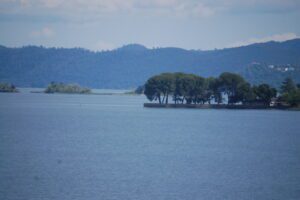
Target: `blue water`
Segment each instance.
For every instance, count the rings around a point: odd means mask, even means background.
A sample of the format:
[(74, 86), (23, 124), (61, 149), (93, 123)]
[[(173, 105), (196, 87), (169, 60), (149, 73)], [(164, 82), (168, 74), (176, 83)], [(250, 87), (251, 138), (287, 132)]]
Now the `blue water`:
[(204, 110), (182, 109), (159, 109), (143, 108), (141, 104), (147, 100), (142, 96), (110, 95), (76, 95), (20, 93), (18, 94), (0, 94), (0, 200), (7, 200), (170, 200), (219, 200), (227, 199), (234, 200), (248, 199), (263, 200), (300, 200), (300, 112), (267, 110)]

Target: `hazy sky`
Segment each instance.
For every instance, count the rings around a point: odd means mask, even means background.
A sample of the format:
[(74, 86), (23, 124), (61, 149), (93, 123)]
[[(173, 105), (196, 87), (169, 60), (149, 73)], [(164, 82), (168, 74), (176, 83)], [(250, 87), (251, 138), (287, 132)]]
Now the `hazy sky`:
[(295, 38), (300, 36), (300, 0), (64, 0), (0, 0), (0, 44), (11, 47), (29, 45), (40, 45), (52, 47), (81, 47), (93, 50), (102, 50), (115, 48), (130, 43), (140, 43), (150, 48), (171, 46), (189, 49), (212, 49), (243, 45), (256, 42), (262, 42), (271, 40), (282, 41)]

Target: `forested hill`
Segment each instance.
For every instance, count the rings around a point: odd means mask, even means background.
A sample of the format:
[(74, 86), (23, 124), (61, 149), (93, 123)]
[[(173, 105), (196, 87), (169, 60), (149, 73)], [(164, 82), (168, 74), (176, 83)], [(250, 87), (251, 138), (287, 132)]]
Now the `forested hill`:
[(276, 86), (287, 76), (292, 76), (296, 81), (300, 82), (300, 39), (296, 39), (284, 42), (271, 42), (251, 45), (242, 47), (208, 51), (185, 50), (178, 48), (164, 48), (148, 49), (142, 45), (134, 44), (110, 51), (94, 52), (79, 48), (66, 49), (64, 48), (47, 48), (34, 46), (30, 46), (19, 48), (8, 48), (0, 45), (0, 82), (10, 82), (20, 87), (44, 87), (52, 81), (68, 83), (77, 83), (83, 86), (95, 88), (133, 88), (142, 84), (152, 75), (164, 72), (179, 72), (192, 73), (207, 77), (208, 76), (217, 76), (224, 71), (241, 73), (250, 82), (255, 83), (266, 82)]

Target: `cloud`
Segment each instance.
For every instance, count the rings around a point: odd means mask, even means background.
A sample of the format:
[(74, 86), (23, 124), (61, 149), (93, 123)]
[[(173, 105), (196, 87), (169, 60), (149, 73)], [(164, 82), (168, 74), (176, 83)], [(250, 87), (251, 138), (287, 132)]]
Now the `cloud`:
[(261, 38), (251, 38), (243, 41), (239, 41), (232, 44), (227, 47), (235, 47), (244, 46), (256, 43), (262, 43), (266, 42), (273, 41), (281, 42), (293, 39), (299, 38), (300, 37), (296, 35), (298, 34), (292, 33), (285, 33), (281, 34), (278, 34)]
[(201, 3), (197, 3), (193, 8), (192, 11), (194, 15), (199, 16), (211, 16), (215, 14), (215, 10), (212, 8), (206, 5)]
[(174, 15), (174, 13), (178, 16), (186, 16), (203, 17), (208, 17), (214, 15), (215, 13), (214, 9), (202, 3), (181, 3), (183, 4), (179, 4), (171, 11)]
[(300, 11), (300, 1), (298, 0), (262, 0), (264, 1), (258, 0), (215, 0), (208, 4), (208, 5), (221, 12), (238, 13), (242, 14), (249, 13), (253, 13), (257, 14), (258, 13), (289, 13), (295, 11)]
[(227, 13), (233, 14), (258, 13), (289, 13), (293, 11), (300, 11), (300, 0), (234, 0), (181, 0), (0, 0), (0, 13), (35, 15), (42, 15), (40, 16), (51, 15), (62, 16), (72, 21), (77, 18), (99, 19), (99, 17), (110, 17), (114, 14), (128, 14), (156, 16), (181, 17), (196, 17), (194, 18), (210, 17), (218, 14)]
[(213, 8), (209, 7), (206, 2), (200, 2), (192, 0), (180, 1), (182, 0), (112, 0), (70, 0), (66, 1), (62, 0), (0, 0), (0, 11), (11, 13), (12, 12), (16, 12), (22, 14), (26, 13), (30, 14), (35, 13), (45, 14), (54, 13), (62, 13), (72, 15), (78, 14), (101, 15), (116, 13), (142, 13), (142, 12), (158, 14), (162, 13), (176, 16), (177, 15), (183, 14), (187, 17), (187, 14), (195, 16), (210, 16), (214, 14)]
[(130, 11), (137, 10), (149, 10), (164, 9), (176, 11), (176, 8), (183, 7), (190, 11), (197, 10), (201, 13), (206, 13), (203, 15), (211, 14), (211, 10), (221, 10), (242, 9), (244, 8), (249, 9), (251, 8), (259, 10), (262, 6), (263, 7), (270, 10), (277, 10), (281, 8), (287, 9), (288, 8), (297, 8), (299, 11), (300, 5), (300, 0), (263, 0), (265, 1), (257, 0), (213, 0), (215, 1), (207, 0), (184, 0), (186, 1), (178, 0), (66, 0), (0, 0), (0, 7), (6, 7), (9, 9), (13, 9), (13, 7), (19, 7), (18, 10), (26, 8), (44, 8), (56, 10), (58, 9), (78, 11), (85, 11), (83, 10), (102, 12)]
[(47, 38), (51, 37), (55, 35), (55, 31), (48, 27), (45, 27), (40, 30), (36, 30), (31, 32), (30, 35), (30, 36), (35, 37), (47, 37)]

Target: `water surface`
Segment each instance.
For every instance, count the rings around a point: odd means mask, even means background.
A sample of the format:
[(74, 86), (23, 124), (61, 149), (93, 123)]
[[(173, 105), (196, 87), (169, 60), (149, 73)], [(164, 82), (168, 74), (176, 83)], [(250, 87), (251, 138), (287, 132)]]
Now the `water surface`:
[(110, 95), (76, 95), (18, 93), (20, 94), (0, 94), (0, 199), (7, 200), (110, 200), (157, 200), (236, 199), (259, 199), (263, 200), (274, 199), (300, 199), (300, 112), (268, 110), (205, 110), (183, 109), (159, 109), (143, 108), (141, 104), (147, 100), (142, 96)]

